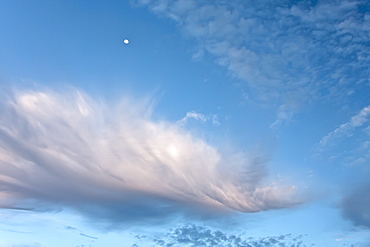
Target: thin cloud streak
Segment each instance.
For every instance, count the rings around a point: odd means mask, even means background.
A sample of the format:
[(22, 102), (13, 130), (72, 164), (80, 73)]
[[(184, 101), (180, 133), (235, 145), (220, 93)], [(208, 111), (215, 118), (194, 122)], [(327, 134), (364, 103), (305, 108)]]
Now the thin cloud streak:
[(4, 208), (33, 208), (37, 210), (48, 210), (69, 207), (81, 212), (90, 217), (113, 222), (122, 222), (152, 220), (161, 220), (169, 216), (181, 214), (192, 217), (235, 210), (243, 212), (254, 212), (293, 206), (300, 202), (293, 198), (295, 190), (294, 186), (267, 185), (262, 182), (266, 176), (266, 160), (261, 156), (239, 152), (232, 154), (226, 154), (202, 140), (193, 136), (176, 123), (162, 122), (155, 122), (150, 119), (150, 104), (136, 100), (124, 99), (119, 105), (111, 107), (94, 101), (83, 93), (76, 90), (66, 93), (59, 93), (48, 91), (19, 91), (2, 100), (0, 107), (0, 206)]

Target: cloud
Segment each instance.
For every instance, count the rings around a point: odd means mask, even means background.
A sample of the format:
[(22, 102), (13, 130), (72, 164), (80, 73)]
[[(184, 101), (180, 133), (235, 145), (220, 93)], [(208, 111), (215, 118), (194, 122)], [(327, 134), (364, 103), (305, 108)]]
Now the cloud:
[(79, 233), (79, 235), (84, 237), (97, 240), (99, 238), (89, 235), (88, 235), (82, 232), (78, 229), (76, 227), (68, 226), (64, 226), (64, 229), (70, 231)]
[(178, 121), (179, 124), (185, 124), (191, 119), (193, 119), (201, 122), (204, 123), (208, 121), (211, 121), (212, 124), (216, 126), (220, 126), (221, 124), (218, 119), (218, 116), (215, 114), (211, 114), (207, 116), (201, 113), (196, 113), (198, 112), (190, 111), (192, 112), (187, 112), (185, 117)]
[(193, 112), (187, 112), (185, 117), (178, 121), (180, 123), (188, 123), (186, 122), (190, 119), (194, 119), (204, 123), (205, 122), (207, 121), (207, 117), (203, 114), (192, 111)]
[(345, 218), (350, 220), (357, 226), (362, 226), (370, 228), (370, 207), (369, 209), (370, 201), (370, 193), (369, 195), (370, 187), (370, 183), (364, 183), (359, 185), (353, 189), (343, 197), (341, 204), (342, 213)]
[(65, 226), (64, 229), (74, 231), (78, 230), (77, 229), (76, 227), (69, 226)]
[(80, 236), (82, 236), (92, 239), (99, 239), (96, 237), (90, 236), (83, 233), (80, 233)]
[[(189, 225), (184, 225), (169, 231), (165, 236), (159, 236), (152, 238), (152, 242), (149, 246), (212, 246), (219, 247), (223, 246), (236, 247), (265, 247), (270, 246), (291, 247), (306, 246), (303, 242), (303, 234), (293, 238), (291, 234), (277, 235), (279, 236), (255, 237), (249, 237), (244, 234), (231, 234), (219, 230), (215, 230), (202, 226), (191, 224)], [(141, 246), (142, 242), (138, 242), (131, 246)]]
[[(370, 48), (367, 44), (369, 36), (370, 16), (365, 1), (359, 0), (305, 1), (274, 1), (264, 0), (256, 2), (236, 1), (152, 0), (136, 0), (137, 5), (145, 6), (156, 15), (169, 18), (175, 22), (186, 37), (196, 40), (195, 57), (199, 59), (205, 56), (209, 56), (219, 65), (225, 68), (233, 76), (244, 81), (250, 99), (277, 108), (277, 124), (282, 121), (290, 120), (291, 116), (300, 110), (301, 104), (316, 100), (324, 101), (347, 97), (349, 92), (355, 92), (354, 85), (358, 88), (368, 83), (370, 70)], [(286, 105), (295, 105), (289, 110)]]
[(127, 96), (119, 104), (112, 106), (95, 101), (80, 91), (72, 90), (64, 93), (48, 91), (17, 91), (10, 96), (3, 98), (0, 105), (0, 205), (4, 208), (26, 208), (30, 210), (57, 210), (69, 207), (93, 218), (115, 223), (135, 221), (160, 221), (167, 217), (180, 214), (192, 217), (209, 216), (218, 212), (234, 210), (244, 212), (252, 212), (294, 206), (298, 201), (293, 198), (296, 187), (262, 183), (266, 175), (266, 159), (259, 155), (242, 152), (231, 153), (223, 153), (215, 147), (192, 135), (176, 123), (151, 120), (150, 101), (131, 100)]
[[(353, 116), (346, 122), (340, 125), (323, 137), (313, 146), (314, 156), (317, 158), (324, 158), (326, 162), (341, 164), (347, 167), (355, 167), (360, 168), (362, 172), (367, 172), (369, 171), (366, 165), (370, 159), (369, 140), (369, 134), (367, 131), (369, 127), (370, 113), (370, 106), (366, 106)], [(340, 144), (345, 142), (345, 146)]]

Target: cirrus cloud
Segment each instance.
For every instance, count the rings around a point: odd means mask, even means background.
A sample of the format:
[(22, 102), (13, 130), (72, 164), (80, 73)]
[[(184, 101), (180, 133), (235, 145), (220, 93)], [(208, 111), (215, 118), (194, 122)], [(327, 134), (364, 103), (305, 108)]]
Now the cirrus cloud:
[(263, 184), (263, 180), (266, 176), (266, 160), (261, 156), (238, 152), (231, 154), (222, 153), (215, 147), (189, 133), (181, 124), (150, 120), (151, 108), (147, 102), (125, 98), (118, 106), (110, 106), (98, 103), (80, 91), (74, 90), (66, 93), (58, 93), (50, 91), (19, 91), (1, 101), (0, 134), (0, 206), (4, 208), (18, 208), (23, 207), (34, 210), (69, 207), (95, 218), (117, 222), (141, 220), (158, 220), (171, 215), (182, 214), (190, 216), (211, 214), (217, 212), (235, 210), (243, 212), (254, 212), (291, 206), (299, 202), (292, 198), (296, 187)]

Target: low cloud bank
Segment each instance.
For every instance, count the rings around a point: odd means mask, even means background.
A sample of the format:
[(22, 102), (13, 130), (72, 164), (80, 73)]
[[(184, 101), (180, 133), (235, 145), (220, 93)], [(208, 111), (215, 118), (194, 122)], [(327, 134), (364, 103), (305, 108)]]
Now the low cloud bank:
[[(232, 234), (219, 230), (215, 230), (202, 226), (192, 224), (190, 225), (184, 225), (170, 231), (164, 236), (158, 236), (152, 239), (150, 246), (209, 246), (222, 247), (226, 246), (231, 247), (267, 247), (271, 246), (290, 247), (306, 246), (304, 242), (306, 235), (292, 236), (292, 234), (287, 234), (275, 236), (268, 236), (259, 238), (246, 236), (246, 234)], [(140, 240), (138, 241), (130, 247), (136, 247), (144, 245), (140, 239), (147, 239), (147, 236), (136, 236)], [(314, 243), (309, 246), (315, 245)], [(148, 245), (150, 244), (146, 243), (144, 244)]]
[(76, 90), (63, 93), (47, 91), (18, 91), (0, 102), (0, 206), (4, 208), (26, 208), (34, 210), (69, 207), (93, 217), (119, 222), (151, 220), (161, 220), (171, 215), (184, 214), (188, 216), (204, 215), (234, 210), (244, 212), (250, 212), (289, 207), (298, 203), (292, 197), (295, 190), (295, 186), (269, 186), (262, 183), (266, 175), (266, 160), (262, 157), (241, 152), (232, 154), (225, 154), (204, 141), (192, 135), (180, 124), (150, 120), (150, 104), (136, 100), (125, 99), (115, 106), (109, 106), (95, 101), (83, 93)]

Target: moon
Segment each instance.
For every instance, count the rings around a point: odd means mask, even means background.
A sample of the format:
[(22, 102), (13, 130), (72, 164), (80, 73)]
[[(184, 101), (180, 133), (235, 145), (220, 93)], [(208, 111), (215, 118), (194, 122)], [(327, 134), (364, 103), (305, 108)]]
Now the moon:
[(128, 39), (124, 39), (123, 42), (125, 44), (129, 44), (130, 41)]

